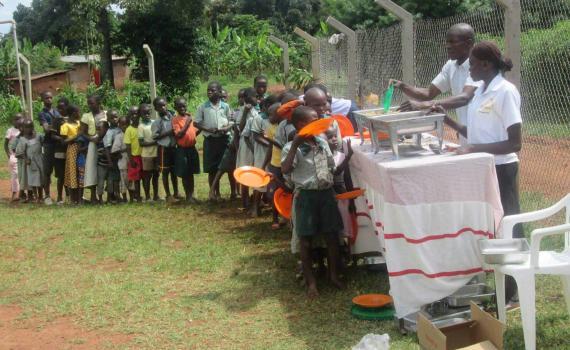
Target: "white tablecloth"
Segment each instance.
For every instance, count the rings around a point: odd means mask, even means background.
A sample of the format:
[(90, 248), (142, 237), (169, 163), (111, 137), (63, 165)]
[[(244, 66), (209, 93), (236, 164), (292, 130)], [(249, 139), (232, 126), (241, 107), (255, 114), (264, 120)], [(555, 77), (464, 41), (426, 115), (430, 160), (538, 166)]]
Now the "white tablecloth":
[(385, 254), (390, 284), (390, 293), (393, 297), (397, 316), (401, 317), (419, 310), (421, 306), (448, 296), (467, 283), (474, 275), (483, 271), (483, 262), (479, 253), (477, 241), (493, 237), (503, 215), (493, 156), (481, 153), (458, 156), (453, 154), (435, 155), (430, 150), (412, 158), (404, 158), (394, 161), (390, 150), (383, 150), (375, 155), (370, 144), (359, 145), (360, 140), (353, 139), (354, 156), (351, 160), (350, 165), (354, 185), (365, 189), (365, 206), (356, 207), (362, 216), (370, 216), (371, 224), (376, 229), (378, 244)]

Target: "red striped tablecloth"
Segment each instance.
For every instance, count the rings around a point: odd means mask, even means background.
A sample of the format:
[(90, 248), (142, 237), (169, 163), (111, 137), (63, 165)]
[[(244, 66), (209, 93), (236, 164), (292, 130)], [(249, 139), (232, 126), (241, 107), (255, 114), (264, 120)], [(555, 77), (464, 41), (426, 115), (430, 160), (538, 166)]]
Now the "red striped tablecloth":
[(483, 271), (483, 262), (479, 253), (477, 240), (493, 238), (503, 215), (493, 155), (481, 153), (458, 156), (453, 154), (435, 155), (430, 150), (411, 158), (403, 158), (397, 161), (392, 160), (392, 151), (384, 151), (374, 154), (370, 144), (359, 145), (360, 141), (355, 138), (352, 142), (354, 153), (350, 166), (354, 185), (366, 189), (364, 206), (359, 206), (360, 215), (370, 217), (372, 227), (376, 229), (378, 244), (385, 254), (390, 284), (390, 293), (393, 297), (397, 316), (401, 317), (419, 310), (421, 306), (448, 296), (467, 283), (474, 275)]

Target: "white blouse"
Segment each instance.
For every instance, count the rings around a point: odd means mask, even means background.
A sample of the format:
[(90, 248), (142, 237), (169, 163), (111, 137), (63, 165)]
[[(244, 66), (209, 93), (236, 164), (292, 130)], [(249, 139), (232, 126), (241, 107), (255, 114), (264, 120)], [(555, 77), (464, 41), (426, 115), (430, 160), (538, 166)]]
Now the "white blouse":
[[(486, 144), (507, 141), (508, 137), (507, 129), (511, 126), (518, 123), (522, 124), (521, 111), (520, 113), (521, 99), (520, 94), (516, 87), (511, 83), (498, 74), (491, 82), (484, 92), (484, 85), (480, 86), (476, 91), (471, 103), (468, 105), (467, 136), (469, 144)], [(495, 155), (495, 164), (498, 165), (516, 162), (519, 160), (516, 153), (510, 153), (503, 155)]]

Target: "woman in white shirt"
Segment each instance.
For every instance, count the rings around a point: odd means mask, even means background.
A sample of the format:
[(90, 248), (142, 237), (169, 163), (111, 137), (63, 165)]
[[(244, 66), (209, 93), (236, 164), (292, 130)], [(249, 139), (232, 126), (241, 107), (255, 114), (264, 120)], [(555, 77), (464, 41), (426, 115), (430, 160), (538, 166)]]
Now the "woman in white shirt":
[[(467, 125), (460, 125), (447, 116), (445, 122), (467, 138), (468, 144), (459, 148), (457, 154), (463, 154), (477, 152), (484, 152), (494, 154), (497, 175), (502, 205), (505, 215), (511, 215), (520, 213), (518, 176), (519, 170), (519, 160), (516, 152), (520, 151), (522, 143), (521, 133), (522, 121), (520, 109), (521, 101), (520, 93), (515, 86), (503, 78), (503, 73), (510, 70), (513, 66), (510, 60), (504, 58), (496, 44), (488, 41), (483, 41), (474, 46), (470, 55), (470, 74), (474, 81), (483, 81), (483, 85), (476, 90), (473, 98), (468, 106)], [(506, 302), (514, 301), (513, 297), (516, 291), (514, 281), (507, 280)], [(517, 224), (513, 231), (513, 238), (524, 238), (522, 226)]]
[[(520, 110), (521, 100), (520, 94), (515, 86), (504, 78), (502, 74), (512, 68), (512, 61), (504, 58), (496, 44), (484, 40), (473, 47), (470, 58), (471, 65), (470, 72), (474, 80), (483, 80), (483, 85), (478, 88), (468, 108), (468, 118), (467, 125), (461, 125), (446, 117), (446, 123), (463, 135), (467, 137), (468, 144), (458, 149), (459, 154), (478, 152), (487, 152), (495, 155), (495, 161), (502, 203), (505, 215), (516, 214), (520, 213), (518, 183), (519, 161), (516, 152), (520, 151), (522, 142), (521, 137), (521, 130), (522, 122)], [(517, 238), (524, 237), (520, 226), (513, 231), (513, 237)]]

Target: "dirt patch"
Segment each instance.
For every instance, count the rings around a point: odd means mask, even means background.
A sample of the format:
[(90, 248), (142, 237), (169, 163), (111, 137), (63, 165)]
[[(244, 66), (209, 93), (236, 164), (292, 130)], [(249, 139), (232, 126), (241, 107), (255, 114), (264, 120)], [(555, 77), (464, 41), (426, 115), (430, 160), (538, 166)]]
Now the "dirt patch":
[(114, 346), (127, 343), (133, 339), (134, 335), (110, 334), (103, 334), (98, 331), (88, 331), (80, 328), (68, 317), (63, 317), (47, 322), (42, 322), (36, 319), (18, 319), (23, 310), (17, 306), (3, 305), (0, 308), (0, 338), (1, 340), (0, 349), (21, 350), (29, 350), (40, 349), (44, 350), (57, 349), (71, 349), (75, 350), (90, 349), (101, 349), (105, 347)]
[(542, 193), (546, 197), (554, 200), (558, 200), (563, 196), (570, 191), (570, 140), (564, 139), (554, 139), (546, 137), (526, 136), (523, 140), (522, 150), (520, 154), (521, 164), (521, 168), (520, 185), (521, 191)]

